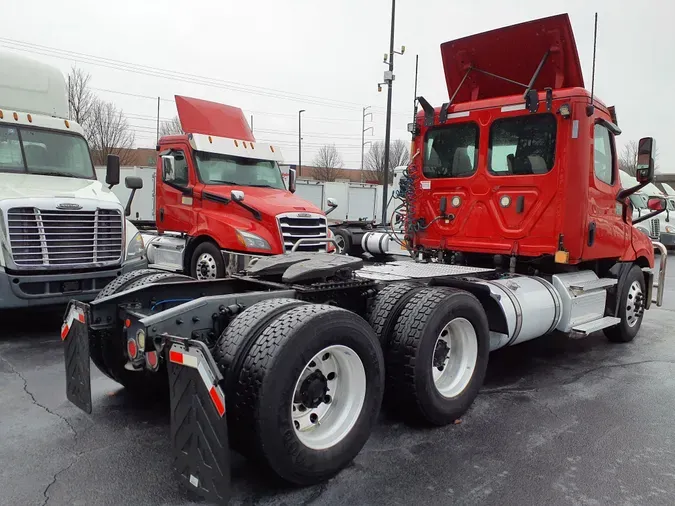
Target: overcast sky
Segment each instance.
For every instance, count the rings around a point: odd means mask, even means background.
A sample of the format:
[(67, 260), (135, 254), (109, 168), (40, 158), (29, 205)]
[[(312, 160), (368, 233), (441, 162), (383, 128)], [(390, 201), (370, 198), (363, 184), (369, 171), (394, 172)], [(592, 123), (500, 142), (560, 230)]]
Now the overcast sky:
[[(377, 85), (385, 68), (381, 57), (388, 51), (391, 0), (342, 0), (335, 2), (308, 0), (258, 0), (254, 2), (223, 0), (119, 0), (110, 3), (97, 0), (1, 0), (3, 19), (0, 48), (8, 50), (28, 49), (35, 58), (55, 64), (65, 72), (74, 64), (92, 74), (91, 83), (101, 97), (114, 102), (127, 113), (139, 146), (154, 147), (157, 100), (129, 96), (118, 92), (163, 98), (159, 116), (169, 118), (176, 113), (171, 98), (180, 94), (237, 105), (254, 118), (255, 138), (281, 145), (287, 163), (297, 163), (298, 110), (303, 108), (303, 163), (310, 163), (321, 143), (335, 142), (347, 167), (358, 168), (361, 160), (361, 107), (372, 106), (374, 135), (366, 140), (384, 139), (386, 87), (378, 94)], [(438, 46), (443, 42), (501, 26), (565, 12), (571, 17), (587, 87), (590, 88), (594, 11), (600, 13), (596, 71), (596, 94), (607, 104), (616, 106), (622, 133), (618, 144), (649, 135), (657, 138), (661, 170), (675, 173), (675, 124), (671, 99), (675, 88), (675, 2), (644, 0), (637, 2), (611, 0), (542, 2), (535, 1), (475, 0), (471, 3), (448, 0), (397, 0), (396, 46), (406, 45), (406, 55), (396, 57), (392, 129), (392, 138), (410, 139), (405, 129), (412, 116), (415, 54), (420, 62), (418, 93), (437, 106), (448, 98)], [(180, 80), (120, 70), (115, 62), (101, 65), (101, 57), (139, 65), (143, 72), (153, 74), (148, 66), (168, 71)], [(220, 81), (213, 86), (197, 83), (185, 74)], [(61, 56), (35, 45), (57, 49)], [(31, 44), (20, 46), (10, 40)]]

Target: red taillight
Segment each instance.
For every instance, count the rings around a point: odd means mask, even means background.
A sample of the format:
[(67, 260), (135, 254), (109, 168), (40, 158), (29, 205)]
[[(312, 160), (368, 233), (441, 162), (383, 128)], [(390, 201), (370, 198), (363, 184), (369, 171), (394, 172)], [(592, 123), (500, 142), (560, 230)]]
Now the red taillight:
[(148, 366), (152, 369), (156, 369), (158, 365), (158, 361), (157, 352), (155, 351), (150, 351), (145, 354), (146, 361)]
[(127, 342), (127, 349), (128, 355), (131, 360), (135, 359), (138, 353), (138, 347), (136, 343), (135, 339), (128, 339)]

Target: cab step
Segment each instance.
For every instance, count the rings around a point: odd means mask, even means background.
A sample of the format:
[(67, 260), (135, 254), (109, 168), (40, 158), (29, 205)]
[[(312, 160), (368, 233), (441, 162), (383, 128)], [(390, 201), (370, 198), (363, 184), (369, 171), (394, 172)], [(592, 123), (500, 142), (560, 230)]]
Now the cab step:
[(612, 278), (602, 278), (593, 280), (577, 283), (570, 285), (569, 289), (576, 295), (589, 292), (608, 288), (616, 285), (619, 280)]
[(594, 332), (619, 324), (622, 320), (616, 317), (606, 316), (603, 318), (582, 324), (576, 326), (572, 328), (571, 335), (573, 337), (584, 337)]

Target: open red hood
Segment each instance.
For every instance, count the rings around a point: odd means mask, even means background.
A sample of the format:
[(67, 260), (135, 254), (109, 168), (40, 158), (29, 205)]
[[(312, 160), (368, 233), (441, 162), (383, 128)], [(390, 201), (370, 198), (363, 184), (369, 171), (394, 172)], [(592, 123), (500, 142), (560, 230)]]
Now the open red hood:
[(255, 140), (243, 113), (240, 108), (218, 103), (182, 96), (175, 96), (175, 101), (181, 125), (184, 132), (230, 138), (254, 142)]
[[(552, 51), (533, 86), (540, 91), (547, 87), (556, 88), (584, 87), (583, 76), (571, 24), (567, 14), (562, 14), (497, 29), (447, 42), (441, 45), (441, 51), (449, 95), (452, 96), (468, 69), (472, 67), (516, 81), (527, 86), (546, 51)], [(473, 70), (455, 97), (455, 103), (524, 93), (525, 88)]]
[(322, 210), (310, 202), (302, 199), (289, 192), (276, 189), (244, 186), (240, 187), (224, 185), (208, 185), (204, 187), (204, 192), (224, 197), (229, 199), (231, 190), (236, 189), (244, 191), (245, 196), (244, 203), (255, 208), (264, 214), (273, 216), (281, 213), (290, 212), (310, 212), (323, 214)]

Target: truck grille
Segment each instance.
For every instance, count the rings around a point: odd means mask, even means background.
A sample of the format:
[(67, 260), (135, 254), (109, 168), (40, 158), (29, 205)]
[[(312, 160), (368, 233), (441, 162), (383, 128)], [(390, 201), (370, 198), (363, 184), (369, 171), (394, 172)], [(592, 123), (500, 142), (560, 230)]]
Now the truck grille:
[(13, 262), (18, 267), (40, 267), (63, 268), (108, 265), (121, 262), (123, 242), (123, 225), (121, 213), (116, 210), (99, 209), (90, 211), (56, 210), (46, 210), (30, 207), (11, 208), (7, 214), (7, 219)]
[[(326, 217), (318, 214), (302, 213), (288, 213), (277, 217), (278, 219), (284, 243), (285, 251), (289, 253), (299, 239), (327, 239), (327, 222)], [(308, 241), (302, 243), (296, 251), (309, 252), (325, 252), (327, 247), (327, 242), (312, 242)]]
[(650, 236), (654, 239), (659, 239), (660, 235), (660, 220), (656, 218), (652, 218), (650, 221)]

